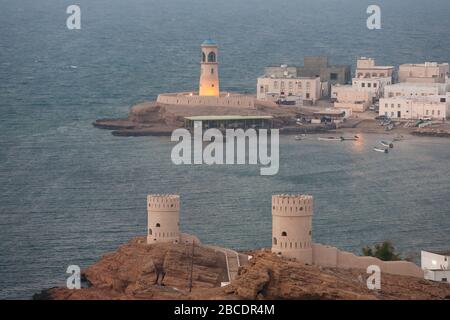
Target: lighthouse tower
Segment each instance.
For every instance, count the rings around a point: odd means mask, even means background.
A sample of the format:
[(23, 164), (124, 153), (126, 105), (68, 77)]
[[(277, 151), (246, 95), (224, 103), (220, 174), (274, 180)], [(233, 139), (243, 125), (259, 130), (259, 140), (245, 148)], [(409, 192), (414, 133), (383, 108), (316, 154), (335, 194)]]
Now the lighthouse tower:
[(159, 242), (165, 242), (178, 243), (180, 242), (179, 221), (180, 197), (177, 195), (148, 195), (147, 198), (148, 225), (147, 236), (147, 243), (149, 244)]
[(220, 92), (219, 82), (218, 65), (218, 47), (215, 41), (208, 39), (201, 45), (202, 54), (201, 67), (201, 71), (199, 89), (199, 96), (219, 96)]
[(312, 226), (313, 204), (313, 197), (308, 195), (272, 195), (272, 216), (273, 220), (272, 243), (272, 252), (287, 258), (292, 258), (300, 262), (307, 264), (312, 264), (313, 260), (312, 253)]

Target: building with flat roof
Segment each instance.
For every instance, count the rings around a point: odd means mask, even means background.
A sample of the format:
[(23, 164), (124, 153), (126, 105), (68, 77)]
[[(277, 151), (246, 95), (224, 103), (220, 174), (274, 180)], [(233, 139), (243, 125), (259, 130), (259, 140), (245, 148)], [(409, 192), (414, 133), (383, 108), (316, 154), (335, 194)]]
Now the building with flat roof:
[(425, 275), (425, 279), (442, 282), (446, 282), (450, 283), (450, 252), (439, 252), (421, 251), (421, 266), (424, 271)]
[(271, 129), (273, 125), (273, 116), (260, 115), (262, 116), (254, 115), (245, 116), (239, 115), (209, 115), (207, 116), (192, 116), (184, 118), (185, 122), (185, 128), (189, 130), (194, 130), (196, 121), (201, 121), (203, 129), (217, 128), (218, 129), (238, 129), (236, 128), (247, 129), (251, 128), (254, 129)]
[(355, 86), (351, 85), (337, 85), (332, 87), (331, 98), (335, 100), (334, 105), (335, 108), (339, 108), (350, 109), (354, 112), (363, 112), (368, 109), (371, 104), (372, 104), (376, 94), (372, 91), (366, 90), (362, 90)]
[(357, 59), (357, 67), (355, 75), (356, 78), (379, 78), (392, 77), (394, 72), (394, 66), (377, 66), (375, 60), (376, 59), (365, 57), (361, 57)]
[(304, 77), (308, 78), (315, 77), (319, 77), (321, 82), (326, 83), (328, 87), (328, 95), (332, 85), (339, 84), (344, 84), (351, 83), (351, 66), (342, 64), (330, 64), (327, 56), (304, 56), (304, 66), (289, 66), (285, 65), (277, 66), (270, 66), (265, 68), (265, 75), (277, 77), (281, 77), (290, 74), (294, 75), (296, 77)]
[(384, 98), (403, 97), (423, 97), (439, 95), (444, 95), (448, 92), (450, 88), (450, 84), (440, 83), (416, 83), (402, 82), (385, 86), (384, 91)]
[(265, 101), (276, 101), (280, 99), (289, 99), (299, 104), (314, 104), (324, 95), (326, 95), (327, 86), (324, 86), (319, 77), (298, 77), (294, 74), (287, 73), (281, 76), (271, 75), (265, 75), (257, 79), (257, 99)]
[(400, 65), (399, 69), (398, 76), (400, 82), (410, 82), (433, 83), (446, 83), (449, 73), (449, 63), (444, 63), (440, 64), (436, 62), (427, 62), (420, 64), (404, 64)]
[(417, 97), (411, 98), (405, 97), (383, 98), (379, 100), (379, 114), (395, 119), (401, 119), (410, 120), (430, 118), (434, 120), (445, 120), (449, 112), (449, 105), (447, 102), (447, 96), (433, 96), (433, 98), (423, 98)]

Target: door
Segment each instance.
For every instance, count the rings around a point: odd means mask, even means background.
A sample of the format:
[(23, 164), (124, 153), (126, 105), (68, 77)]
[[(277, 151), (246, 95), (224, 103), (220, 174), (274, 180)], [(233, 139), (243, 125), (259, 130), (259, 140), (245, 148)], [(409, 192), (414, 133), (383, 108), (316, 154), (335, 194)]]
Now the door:
[(397, 113), (397, 117), (400, 118), (401, 118), (401, 111), (398, 111)]

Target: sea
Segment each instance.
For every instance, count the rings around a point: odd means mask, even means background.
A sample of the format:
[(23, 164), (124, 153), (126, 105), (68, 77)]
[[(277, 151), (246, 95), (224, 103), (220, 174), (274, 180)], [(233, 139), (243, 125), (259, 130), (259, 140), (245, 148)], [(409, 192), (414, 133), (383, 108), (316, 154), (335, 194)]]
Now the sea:
[[(373, 147), (386, 136), (362, 133), (358, 142), (320, 142), (313, 136), (302, 142), (285, 135), (280, 142), (280, 170), (276, 176), (261, 176), (259, 165), (214, 166), (174, 165), (170, 157), (173, 144), (168, 137), (115, 137), (108, 131), (94, 128), (91, 123), (99, 118), (126, 117), (130, 106), (143, 101), (155, 99), (158, 93), (197, 90), (199, 76), (200, 44), (207, 38), (214, 38), (219, 45), (221, 88), (226, 91), (256, 93), (256, 79), (268, 65), (302, 65), (304, 55), (327, 55), (333, 64), (355, 64), (357, 56), (371, 56), (382, 66), (429, 61), (450, 62), (450, 1), (443, 0), (377, 0), (381, 10), (381, 30), (369, 30), (366, 25), (368, 7), (374, 1), (358, 0), (94, 0), (0, 0), (0, 299), (29, 299), (42, 289), (65, 285), (69, 264), (85, 268), (132, 238), (146, 234), (146, 195), (150, 193), (175, 193), (181, 196), (181, 230), (198, 236), (203, 242), (241, 250), (271, 247), (271, 195), (279, 193), (302, 193), (314, 195), (313, 237), (315, 242), (332, 245), (358, 254), (364, 246), (390, 240), (403, 257), (419, 261), (421, 250), (450, 250), (450, 139), (410, 137), (396, 144), (389, 154), (373, 152)], [(81, 30), (69, 30), (67, 7), (74, 4), (81, 8)]]

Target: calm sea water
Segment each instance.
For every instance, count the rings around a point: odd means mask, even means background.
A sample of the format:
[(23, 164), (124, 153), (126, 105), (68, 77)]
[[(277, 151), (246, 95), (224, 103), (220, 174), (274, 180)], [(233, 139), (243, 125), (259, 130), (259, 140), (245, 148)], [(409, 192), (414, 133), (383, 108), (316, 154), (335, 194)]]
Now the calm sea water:
[(270, 246), (271, 232), (270, 202), (272, 193), (309, 193), (315, 196), (314, 240), (358, 253), (363, 245), (390, 239), (403, 254), (417, 257), (421, 248), (450, 249), (450, 202), (449, 181), (450, 139), (411, 138), (398, 144), (390, 155), (374, 153), (370, 149), (382, 137), (364, 134), (362, 143), (319, 143), (315, 141), (298, 142), (288, 137), (281, 139), (281, 172), (275, 177), (261, 177), (256, 166), (176, 167), (170, 163), (171, 143), (165, 138), (117, 138), (90, 125), (97, 118), (126, 116), (129, 106), (137, 102), (154, 98), (158, 93), (195, 89), (198, 80), (199, 43), (211, 36), (221, 45), (221, 77), (223, 89), (254, 93), (256, 78), (267, 64), (300, 64), (305, 54), (328, 54), (332, 62), (353, 64), (358, 55), (374, 56), (381, 65), (429, 60), (450, 61), (449, 0), (400, 0), (376, 1), (382, 6), (383, 30), (371, 32), (365, 28), (367, 1), (359, 0), (276, 0), (208, 0), (118, 0), (76, 1), (82, 7), (82, 31), (70, 31), (65, 27), (66, 9), (73, 2), (56, 0), (0, 0), (0, 298), (28, 298), (40, 289), (64, 284), (67, 265), (74, 264), (86, 267), (133, 236), (146, 234), (146, 193), (180, 193), (182, 198), (181, 226), (184, 231), (196, 234), (205, 242), (242, 249)]

